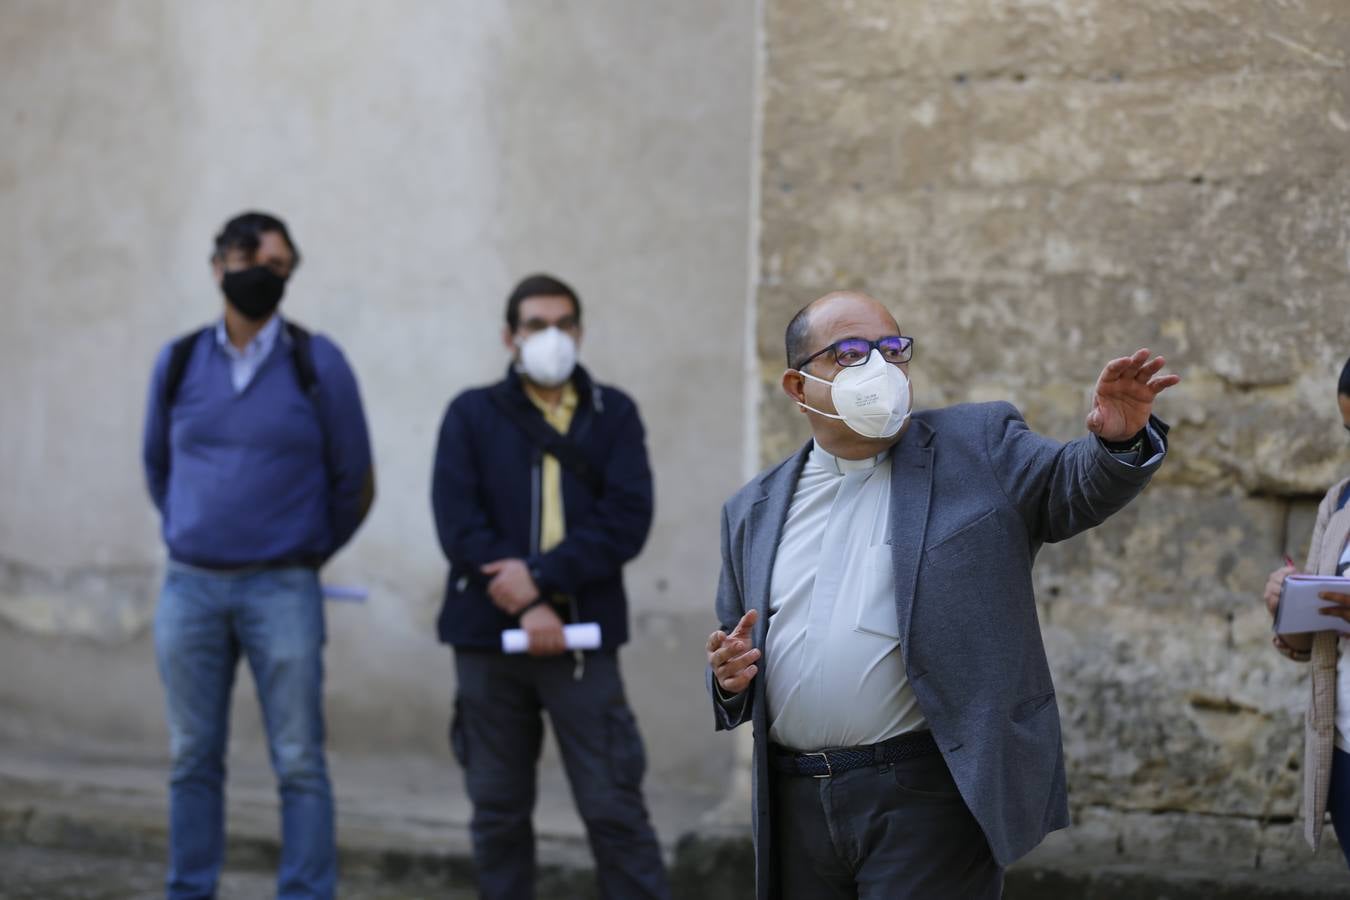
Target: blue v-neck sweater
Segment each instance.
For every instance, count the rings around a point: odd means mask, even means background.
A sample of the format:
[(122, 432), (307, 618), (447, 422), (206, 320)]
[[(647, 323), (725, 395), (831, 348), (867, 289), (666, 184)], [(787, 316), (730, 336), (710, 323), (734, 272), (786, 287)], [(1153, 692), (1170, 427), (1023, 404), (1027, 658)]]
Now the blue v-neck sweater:
[(360, 524), (371, 463), (368, 433), (355, 377), (336, 345), (320, 334), (312, 335), (311, 347), (317, 383), (317, 398), (307, 397), (300, 386), (289, 338), (280, 336), (247, 387), (236, 393), (231, 378), (231, 362), (209, 329), (199, 335), (171, 408), (165, 408), (164, 385), (170, 352), (167, 345), (157, 358), (152, 378), (144, 433), (143, 459), (149, 491), (162, 516), (162, 531), (171, 559), (207, 568), (233, 568), (289, 562), (317, 565), (344, 545)]

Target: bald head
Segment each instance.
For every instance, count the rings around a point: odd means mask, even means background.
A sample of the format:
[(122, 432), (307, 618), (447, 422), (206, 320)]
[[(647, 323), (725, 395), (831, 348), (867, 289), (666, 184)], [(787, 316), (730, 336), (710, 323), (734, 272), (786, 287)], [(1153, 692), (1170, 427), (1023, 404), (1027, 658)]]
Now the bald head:
[[(835, 291), (816, 299), (797, 312), (786, 327), (785, 344), (788, 368), (796, 368), (802, 360), (841, 337), (863, 336), (881, 326), (890, 334), (898, 333), (898, 325), (888, 309), (877, 300), (864, 293), (851, 291)], [(822, 340), (822, 336), (847, 331), (849, 327), (855, 327), (857, 331)]]
[[(853, 291), (837, 291), (811, 302), (795, 316), (787, 329), (786, 342), (789, 368), (781, 376), (781, 388), (808, 419), (815, 442), (829, 453), (843, 459), (864, 459), (899, 441), (909, 425), (903, 423), (899, 432), (887, 437), (875, 437), (846, 423), (835, 403), (834, 391), (839, 374), (848, 366), (867, 365), (873, 353), (878, 353), (908, 377), (909, 345), (900, 340), (887, 344), (884, 350), (879, 342), (902, 337), (896, 319), (885, 306), (868, 295)], [(831, 349), (846, 340), (870, 345), (873, 349), (865, 354), (855, 342), (848, 346), (848, 357), (841, 360)]]

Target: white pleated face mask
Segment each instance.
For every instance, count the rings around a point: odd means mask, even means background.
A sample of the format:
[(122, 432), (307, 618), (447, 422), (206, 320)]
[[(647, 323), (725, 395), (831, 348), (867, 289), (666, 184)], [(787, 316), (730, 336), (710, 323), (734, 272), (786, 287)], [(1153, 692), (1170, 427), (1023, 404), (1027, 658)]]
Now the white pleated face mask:
[(533, 382), (543, 387), (552, 388), (562, 384), (570, 378), (577, 362), (577, 344), (573, 338), (556, 327), (550, 327), (516, 342), (519, 349), (519, 369)]
[(887, 362), (876, 349), (872, 349), (866, 362), (861, 365), (842, 368), (831, 382), (798, 369), (805, 378), (830, 386), (832, 400), (839, 414), (827, 413), (803, 403), (799, 405), (819, 415), (842, 421), (850, 428), (864, 437), (882, 439), (891, 437), (898, 433), (908, 419), (912, 408), (911, 382), (898, 366)]

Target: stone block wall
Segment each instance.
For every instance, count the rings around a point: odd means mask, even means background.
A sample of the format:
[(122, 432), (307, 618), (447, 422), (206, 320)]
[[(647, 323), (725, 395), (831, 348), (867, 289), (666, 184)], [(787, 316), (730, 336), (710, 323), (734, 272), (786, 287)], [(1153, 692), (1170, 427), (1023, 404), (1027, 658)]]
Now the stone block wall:
[(767, 0), (757, 323), (762, 461), (778, 460), (806, 437), (805, 421), (780, 394), (783, 328), (794, 309), (833, 288), (862, 288), (887, 303), (917, 346), (912, 372), (919, 407), (1003, 397), (1019, 405), (1034, 429), (1065, 440), (1082, 434), (1087, 392), (1105, 360), (1147, 345), (1184, 377), (1159, 410), (1174, 426), (1172, 456), (1144, 498), (1097, 531), (1042, 553), (1037, 572), (1041, 616), (1064, 716), (1072, 804), (1083, 827), (1073, 839), (1127, 855), (1167, 855), (1214, 845), (1240, 863), (1300, 858), (1296, 835), (1306, 671), (1272, 652), (1259, 590), (1284, 551), (1303, 559), (1318, 498), (1350, 464), (1335, 402), (1335, 378), (1350, 349), (1350, 14), (1337, 0), (1190, 0), (1021, 2), (896, 0)]

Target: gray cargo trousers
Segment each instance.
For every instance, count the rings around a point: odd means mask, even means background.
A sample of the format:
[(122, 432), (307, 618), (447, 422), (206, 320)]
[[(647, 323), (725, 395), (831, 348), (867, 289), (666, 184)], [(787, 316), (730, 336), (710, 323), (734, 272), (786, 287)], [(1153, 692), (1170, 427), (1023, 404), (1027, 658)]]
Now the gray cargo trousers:
[(646, 759), (635, 719), (625, 699), (615, 652), (588, 653), (579, 678), (572, 654), (544, 658), (455, 650), (458, 688), (450, 731), (451, 746), (465, 773), (466, 788), (473, 805), (471, 831), (480, 895), (487, 900), (529, 900), (534, 897), (535, 849), (531, 819), (536, 795), (536, 770), (543, 737), (542, 712), (547, 712), (594, 858), (601, 898), (668, 898), (670, 894), (660, 849), (640, 790)]

